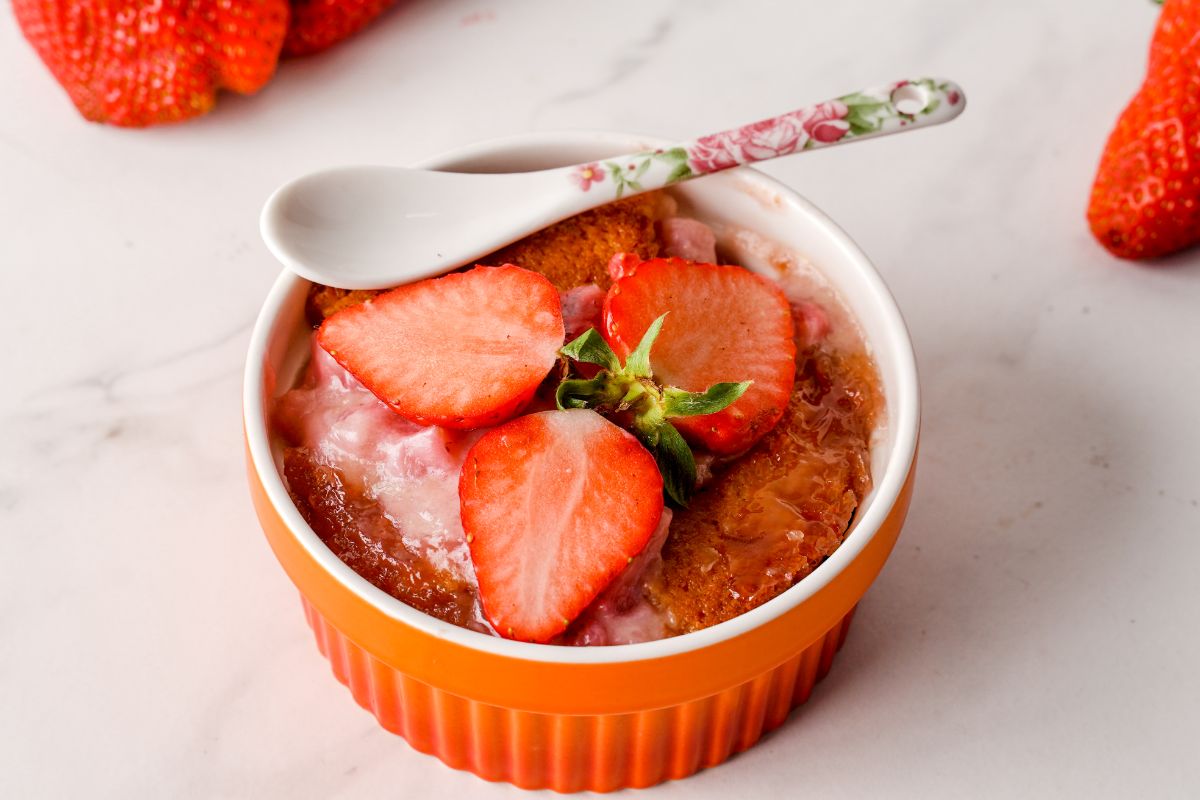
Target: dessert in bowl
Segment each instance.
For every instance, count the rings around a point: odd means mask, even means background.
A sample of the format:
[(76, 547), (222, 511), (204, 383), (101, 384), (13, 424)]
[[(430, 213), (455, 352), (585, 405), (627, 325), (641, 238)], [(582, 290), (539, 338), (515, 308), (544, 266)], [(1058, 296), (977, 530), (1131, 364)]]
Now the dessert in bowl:
[[(704, 329), (704, 315), (673, 305), (648, 356), (655, 370), (695, 394), (714, 382), (753, 378), (726, 409), (676, 422), (697, 451), (702, 484), (689, 499), (672, 497), (664, 510), (654, 458), (617, 425), (631, 426), (618, 410), (554, 409), (557, 368), (534, 375), (485, 408), (415, 407), (400, 387), (365, 367), (353, 351), (362, 320), (374, 325), (420, 286), (373, 298), (320, 288), (285, 273), (275, 285), (256, 327), (247, 368), (246, 428), (255, 503), (272, 547), (299, 589), (319, 644), (358, 701), (417, 748), (488, 778), (566, 791), (644, 786), (719, 762), (781, 722), (829, 666), (855, 605), (886, 559), (907, 509), (917, 432), (917, 390), (911, 350), (899, 314), (869, 262), (833, 224), (795, 194), (752, 170), (740, 170), (676, 188), (667, 198), (636, 198), (531, 237), (482, 262), (489, 282), (509, 275), (527, 307), (550, 307), (551, 352), (587, 324), (598, 326), (626, 366), (660, 309), (647, 300), (710, 285), (711, 318), (729, 325), (745, 293), (775, 292), (783, 306), (731, 337), (762, 357), (737, 362), (752, 375), (686, 372), (697, 348), (681, 332)], [(507, 561), (537, 565), (512, 541), (489, 552), (472, 533), (516, 530), (494, 478), (469, 486), (468, 474), (507, 476), (542, 458), (548, 430), (568, 443), (583, 436), (602, 454), (583, 465), (634, 464), (602, 487), (631, 509), (658, 494), (658, 505), (619, 515), (613, 533), (597, 522), (596, 561), (565, 606), (529, 619), (500, 610), (514, 583)], [(530, 136), (462, 151), (427, 166), (468, 171), (510, 171), (577, 162), (653, 144), (629, 136)], [(489, 443), (521, 436), (537, 444), (534, 458), (517, 459)], [(577, 386), (595, 379), (580, 358), (562, 362)], [(779, 362), (793, 365), (781, 400), (769, 396)], [(431, 282), (466, 292), (479, 268)], [(771, 347), (760, 345), (776, 323), (788, 336)], [(719, 259), (703, 252), (709, 230), (714, 231)], [(504, 306), (504, 292), (488, 285), (489, 305)], [(312, 323), (328, 316), (314, 340)], [(522, 316), (515, 302), (505, 318)]]

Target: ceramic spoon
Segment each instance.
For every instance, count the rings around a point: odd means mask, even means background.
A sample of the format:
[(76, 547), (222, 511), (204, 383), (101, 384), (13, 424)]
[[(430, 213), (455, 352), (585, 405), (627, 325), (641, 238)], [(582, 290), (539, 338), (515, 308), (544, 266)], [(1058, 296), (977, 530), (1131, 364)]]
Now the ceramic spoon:
[(957, 117), (965, 107), (965, 96), (956, 83), (924, 78), (897, 82), (851, 94), (738, 128), (664, 148), (544, 171), (507, 174), (471, 174), (376, 166), (342, 167), (314, 173), (284, 184), (268, 200), (261, 216), (261, 233), (269, 249), (287, 268), (310, 280), (345, 289), (383, 288), (439, 274), (469, 262), (556, 221), (609, 202), (743, 164), (943, 123)]

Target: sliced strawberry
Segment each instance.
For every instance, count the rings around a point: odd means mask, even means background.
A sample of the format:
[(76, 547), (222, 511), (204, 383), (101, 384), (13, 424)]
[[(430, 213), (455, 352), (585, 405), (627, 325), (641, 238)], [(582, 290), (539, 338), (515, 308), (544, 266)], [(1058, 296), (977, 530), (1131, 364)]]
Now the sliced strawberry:
[(647, 545), (663, 511), (662, 480), (653, 457), (633, 436), (589, 409), (544, 412), (520, 417), (485, 434), (467, 454), (459, 484), (462, 523), (469, 542), (485, 616), (502, 636), (542, 643), (561, 633), (628, 565)]
[(612, 281), (617, 281), (634, 273), (639, 265), (644, 262), (636, 253), (618, 252), (611, 257), (608, 266), (608, 271)]
[(329, 316), (318, 331), (318, 343), (380, 399), (398, 413), (416, 423), (462, 429), (498, 424), (520, 411), (556, 362), (556, 353), (565, 338), (559, 293), (545, 277), (512, 265), (498, 267), (483, 267), (402, 286)]
[(769, 280), (736, 266), (718, 266), (672, 258), (648, 260), (611, 286), (604, 307), (605, 336), (622, 360), (633, 351), (652, 322), (663, 313), (668, 315), (649, 359), (657, 381), (691, 391), (702, 391), (713, 384), (731, 381), (753, 381), (738, 401), (718, 413), (673, 420), (683, 436), (718, 454), (734, 454), (745, 450), (777, 423), (789, 402), (795, 371), (794, 327), (789, 303), (778, 287)]

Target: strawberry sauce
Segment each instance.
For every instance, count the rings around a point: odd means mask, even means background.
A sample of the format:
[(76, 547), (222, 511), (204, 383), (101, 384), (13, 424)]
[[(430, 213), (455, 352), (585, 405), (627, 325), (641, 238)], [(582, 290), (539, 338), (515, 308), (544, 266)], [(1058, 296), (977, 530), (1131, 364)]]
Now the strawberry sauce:
[[(286, 446), (283, 450), (284, 473), (296, 504), (315, 532), (340, 558), (373, 585), (417, 609), (462, 627), (495, 634), (479, 607), (477, 584), (460, 518), (458, 490), (459, 476), (467, 451), (488, 429), (457, 431), (407, 422), (379, 400), (315, 343), (301, 384), (278, 399), (273, 422)], [(664, 637), (664, 616), (645, 599), (645, 579), (656, 566), (671, 516), (668, 510), (646, 549), (598, 598), (559, 644), (623, 644)]]

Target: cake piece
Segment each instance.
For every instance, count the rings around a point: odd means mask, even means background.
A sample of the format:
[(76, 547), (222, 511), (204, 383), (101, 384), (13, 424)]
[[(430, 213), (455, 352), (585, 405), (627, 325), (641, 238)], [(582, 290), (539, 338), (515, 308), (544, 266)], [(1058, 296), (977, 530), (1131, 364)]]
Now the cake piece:
[(606, 290), (611, 282), (607, 265), (615, 253), (634, 253), (643, 259), (658, 257), (661, 248), (658, 224), (673, 206), (661, 193), (651, 192), (625, 199), (574, 216), (524, 238), (480, 261), (489, 264), (512, 263), (543, 274), (562, 292), (589, 283)]
[(781, 421), (746, 453), (719, 470), (686, 509), (676, 511), (662, 555), (662, 570), (650, 590), (651, 601), (668, 614), (673, 634), (685, 633), (720, 623), (770, 600), (808, 574), (840, 545), (860, 501), (870, 489), (869, 448), (876, 413), (881, 403), (873, 367), (866, 354), (834, 355), (814, 346), (799, 349), (794, 390)]
[(319, 284), (312, 284), (309, 289), (305, 309), (307, 321), (315, 328), (326, 318), (342, 310), (359, 304), (379, 293), (375, 290), (353, 290), (339, 289)]
[(290, 493), (302, 515), (318, 536), (335, 555), (373, 585), (418, 610), (459, 626), (481, 630), (486, 629), (478, 619), (474, 589), (466, 582), (434, 565), (406, 545), (401, 534), (387, 518), (378, 504), (366, 497), (361, 487), (356, 487), (338, 470), (321, 462), (319, 457), (306, 447), (289, 447), (284, 453), (284, 472)]

